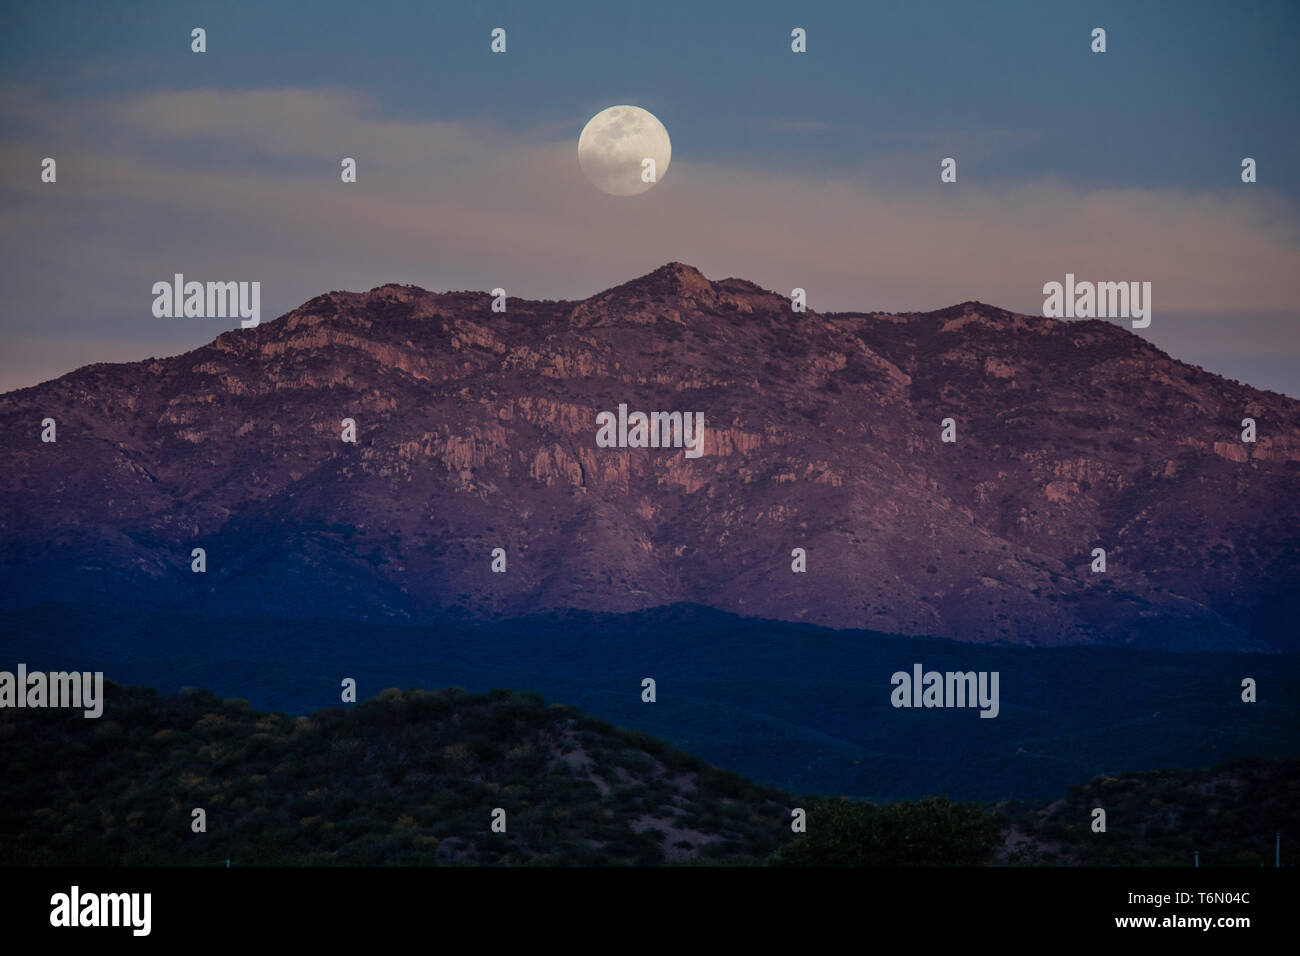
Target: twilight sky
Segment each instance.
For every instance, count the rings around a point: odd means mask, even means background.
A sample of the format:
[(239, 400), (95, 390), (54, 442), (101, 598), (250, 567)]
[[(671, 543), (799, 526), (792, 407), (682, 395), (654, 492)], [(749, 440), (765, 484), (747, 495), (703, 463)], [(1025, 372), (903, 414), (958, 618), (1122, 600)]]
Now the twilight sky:
[[(1296, 123), (1298, 5), (1291, 3), (908, 3), (895, 10), (846, 3), (608, 3), (71, 3), (54, 1), (0, 9), (0, 282), (0, 391), (33, 384), (92, 362), (175, 354), (208, 341), (239, 320), (154, 318), (150, 286), (181, 271), (194, 280), (261, 280), (263, 322), (324, 291), (408, 281), (432, 290), (505, 288), (512, 297), (580, 298), (679, 259), (714, 277), (741, 276), (784, 294), (801, 285), (815, 310), (934, 310), (969, 298), (1039, 314), (1044, 283), (1065, 278), (1152, 281), (1153, 324), (1141, 333), (1176, 357), (1255, 385), (1300, 396), (1300, 126)], [(653, 111), (672, 135), (672, 166), (660, 184), (639, 197), (600, 194), (581, 175), (575, 149), (583, 124), (603, 108), (624, 102)], [(939, 183), (940, 159), (957, 158), (958, 183)], [(357, 158), (358, 183), (340, 183), (339, 161)], [(508, 53), (489, 52), (491, 28), (507, 29)], [(190, 29), (206, 28), (208, 53), (190, 53)], [(807, 29), (808, 53), (790, 53), (790, 30)], [(40, 183), (40, 160), (57, 159), (58, 183)], [(1090, 31), (1106, 28), (1108, 53), (1090, 53)], [(1259, 183), (1241, 183), (1240, 162), (1257, 159)]]

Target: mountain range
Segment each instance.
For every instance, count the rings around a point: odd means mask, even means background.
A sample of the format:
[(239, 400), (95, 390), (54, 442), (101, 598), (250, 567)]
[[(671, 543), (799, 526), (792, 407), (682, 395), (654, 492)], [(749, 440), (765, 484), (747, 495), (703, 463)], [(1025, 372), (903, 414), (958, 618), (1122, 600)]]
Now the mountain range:
[[(0, 564), (7, 610), (65, 601), (102, 606), (417, 623), (436, 619), (499, 620), (558, 609), (619, 613), (687, 602), (753, 618), (978, 642), (1035, 645), (1106, 644), (1184, 650), (1288, 650), (1299, 646), (1291, 622), (1300, 610), (1300, 403), (1182, 363), (1112, 321), (1054, 321), (970, 301), (931, 313), (796, 313), (789, 298), (740, 279), (709, 280), (690, 265), (672, 264), (581, 301), (537, 301), (387, 284), (365, 293), (329, 292), (258, 328), (229, 330), (204, 347), (170, 358), (93, 366), (0, 397)], [(697, 459), (676, 448), (598, 447), (597, 415), (620, 408), (703, 413), (706, 445)], [(1243, 419), (1255, 419), (1258, 441), (1242, 441)], [(804, 549), (807, 572), (792, 572), (793, 549)], [(41, 441), (44, 419), (55, 419), (57, 441)], [(204, 549), (206, 571), (192, 571), (193, 549)], [(1093, 571), (1095, 548), (1106, 550), (1106, 571)], [(342, 441), (346, 418), (355, 423), (356, 442)], [(940, 439), (947, 418), (957, 440)], [(496, 548), (506, 571), (492, 572)]]

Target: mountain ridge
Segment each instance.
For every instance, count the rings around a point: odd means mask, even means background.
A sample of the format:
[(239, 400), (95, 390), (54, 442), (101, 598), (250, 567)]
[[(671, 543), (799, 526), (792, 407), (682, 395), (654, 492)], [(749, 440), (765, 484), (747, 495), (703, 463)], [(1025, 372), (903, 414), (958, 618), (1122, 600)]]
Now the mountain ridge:
[[(6, 607), (79, 594), (176, 606), (326, 608), (343, 616), (417, 618), (452, 607), (489, 617), (563, 606), (608, 611), (694, 601), (753, 616), (990, 642), (1160, 644), (1182, 627), (1222, 648), (1288, 647), (1300, 550), (1300, 515), (1293, 490), (1300, 464), (1300, 403), (1189, 367), (1112, 322), (1047, 320), (969, 301), (926, 313), (793, 313), (787, 299), (740, 278), (714, 281), (676, 261), (583, 300), (507, 300), (505, 313), (491, 312), (492, 295), (385, 284), (366, 293), (328, 292), (255, 329), (233, 329), (183, 356), (85, 368), (0, 398), (0, 436), (10, 465), (0, 509), (0, 567), (12, 582)], [(631, 409), (701, 411), (707, 423), (706, 454), (694, 462), (666, 449), (595, 447), (596, 412)], [(207, 577), (189, 573), (190, 550), (210, 544)], [(47, 415), (58, 422), (58, 443), (42, 445), (38, 425)], [(1241, 418), (1259, 418), (1258, 442), (1240, 442)], [(1107, 547), (1107, 573), (1089, 572), (1092, 548)], [(492, 548), (507, 550), (507, 574), (489, 572)], [(805, 548), (809, 572), (791, 573), (791, 550)], [(941, 419), (955, 419), (957, 443), (940, 442)], [(357, 444), (340, 442), (342, 419), (356, 421)]]

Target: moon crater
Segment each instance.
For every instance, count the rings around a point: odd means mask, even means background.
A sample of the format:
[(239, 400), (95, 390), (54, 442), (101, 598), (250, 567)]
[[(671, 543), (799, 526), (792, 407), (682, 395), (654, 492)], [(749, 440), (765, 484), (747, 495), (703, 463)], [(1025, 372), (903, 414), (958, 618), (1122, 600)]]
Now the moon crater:
[(615, 196), (629, 196), (647, 192), (666, 173), (671, 157), (671, 143), (666, 128), (652, 113), (635, 106), (620, 105), (607, 108), (590, 119), (582, 131), (578, 146), (579, 162), (583, 172), (598, 189)]

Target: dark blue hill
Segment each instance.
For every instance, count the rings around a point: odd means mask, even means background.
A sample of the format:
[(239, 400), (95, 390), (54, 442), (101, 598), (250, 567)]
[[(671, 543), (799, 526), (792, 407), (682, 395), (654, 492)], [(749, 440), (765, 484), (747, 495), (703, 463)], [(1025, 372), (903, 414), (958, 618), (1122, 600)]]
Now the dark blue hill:
[[(256, 707), (302, 714), (339, 703), (340, 680), (353, 676), (361, 698), (391, 686), (433, 688), (457, 684), (477, 693), (496, 687), (535, 691), (618, 725), (651, 733), (713, 764), (788, 790), (890, 798), (946, 793), (955, 799), (1048, 800), (1099, 773), (1204, 766), (1242, 755), (1285, 756), (1300, 752), (1300, 657), (1292, 655), (1177, 653), (1110, 648), (993, 647), (747, 619), (695, 606), (679, 606), (624, 615), (553, 614), (487, 625), (450, 621), (439, 627), (406, 627), (345, 621), (203, 616), (164, 612), (128, 613), (89, 607), (48, 605), (9, 614), (0, 632), (0, 668), (103, 670), (110, 681), (154, 686), (166, 694), (189, 685), (248, 700)], [(928, 669), (1000, 672), (1000, 715), (981, 720), (976, 709), (893, 709), (890, 675), (918, 663)], [(1240, 702), (1242, 677), (1258, 680), (1258, 703)], [(656, 679), (658, 702), (641, 702), (641, 680)]]

